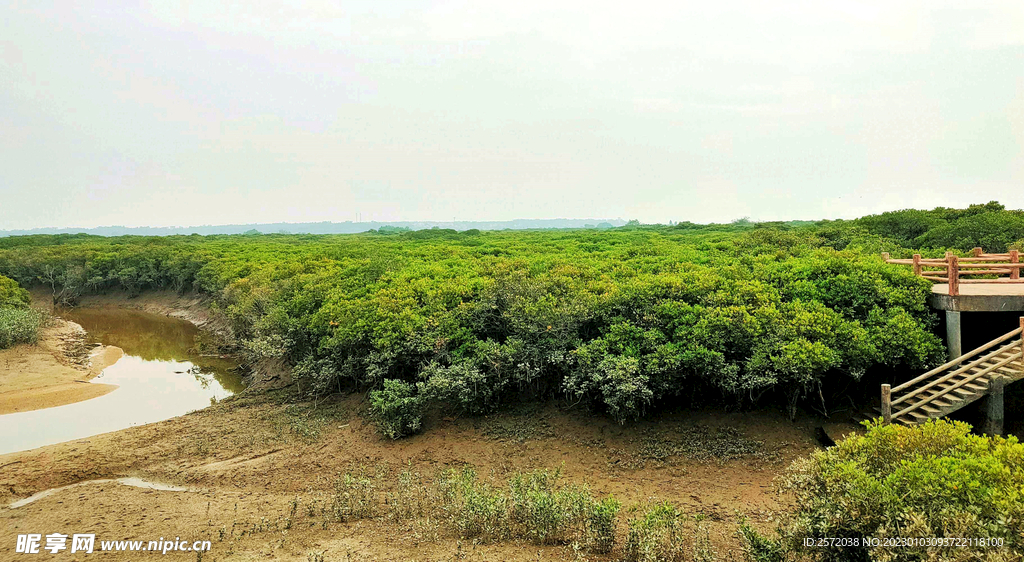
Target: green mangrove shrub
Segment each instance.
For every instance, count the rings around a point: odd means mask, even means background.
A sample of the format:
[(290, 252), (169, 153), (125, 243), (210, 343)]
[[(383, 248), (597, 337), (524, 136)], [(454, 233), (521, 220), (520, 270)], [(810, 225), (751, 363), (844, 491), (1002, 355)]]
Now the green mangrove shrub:
[(30, 294), (24, 289), (14, 280), (0, 275), (0, 308), (7, 307), (23, 308), (30, 304)]
[(29, 293), (13, 280), (0, 275), (0, 350), (21, 343), (35, 343), (38, 339), (38, 335), (43, 319), (43, 314), (30, 308), (30, 298)]
[(382, 435), (390, 439), (397, 439), (418, 432), (422, 426), (422, 398), (416, 395), (414, 386), (401, 380), (388, 379), (383, 382), (383, 388), (370, 392), (370, 414)]
[(786, 488), (795, 495), (796, 510), (782, 529), (783, 544), (792, 553), (809, 559), (833, 562), (881, 560), (899, 562), (907, 561), (1019, 560), (1024, 552), (1024, 447), (1015, 437), (1004, 438), (973, 435), (966, 423), (939, 420), (912, 427), (872, 424), (865, 435), (848, 437), (835, 446), (794, 463), (786, 479)]
[(43, 317), (41, 313), (29, 308), (0, 307), (0, 350), (21, 343), (35, 343), (38, 339), (38, 335), (42, 322)]

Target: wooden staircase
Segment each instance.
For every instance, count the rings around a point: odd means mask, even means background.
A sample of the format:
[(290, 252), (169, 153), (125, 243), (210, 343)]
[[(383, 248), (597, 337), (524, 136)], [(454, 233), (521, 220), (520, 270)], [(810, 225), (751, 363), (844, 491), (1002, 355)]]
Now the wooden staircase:
[(1021, 318), (1021, 327), (898, 386), (882, 385), (881, 414), (885, 423), (896, 423), (911, 426), (933, 419), (945, 416), (985, 396), (993, 384), (1004, 385), (1024, 378), (1024, 319)]

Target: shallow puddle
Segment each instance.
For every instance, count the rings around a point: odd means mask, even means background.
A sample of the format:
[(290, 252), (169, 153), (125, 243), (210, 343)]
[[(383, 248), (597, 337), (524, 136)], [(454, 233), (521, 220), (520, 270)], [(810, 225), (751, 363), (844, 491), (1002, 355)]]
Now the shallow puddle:
[(244, 388), (234, 361), (217, 356), (205, 357), (194, 351), (200, 331), (187, 321), (141, 312), (121, 309), (77, 309), (58, 313), (61, 317), (77, 322), (87, 330), (90, 341), (120, 347), (125, 355), (90, 382), (119, 385), (117, 389), (97, 398), (53, 408), (0, 415), (0, 454), (83, 438), (124, 428), (164, 420), (205, 407)]
[(9, 504), (9, 508), (14, 509), (24, 506), (54, 494), (60, 491), (81, 486), (92, 484), (98, 484), (116, 482), (123, 485), (133, 487), (163, 491), (188, 491), (188, 489), (183, 487), (147, 481), (143, 479), (135, 477), (127, 477), (116, 479), (101, 479), (86, 481), (43, 491)]

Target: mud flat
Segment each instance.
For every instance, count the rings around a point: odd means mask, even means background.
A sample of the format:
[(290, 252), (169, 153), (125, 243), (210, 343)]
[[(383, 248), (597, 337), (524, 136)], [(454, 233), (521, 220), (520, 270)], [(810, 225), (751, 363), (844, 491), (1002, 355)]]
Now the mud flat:
[[(663, 499), (708, 519), (711, 539), (724, 561), (739, 553), (735, 517), (739, 512), (764, 531), (772, 530), (776, 514), (789, 500), (774, 493), (773, 481), (793, 459), (815, 450), (812, 419), (790, 423), (782, 413), (677, 413), (625, 428), (609, 421), (546, 404), (526, 412), (458, 420), (430, 419), (425, 433), (396, 442), (382, 439), (362, 414), (364, 397), (357, 395), (323, 404), (297, 403), (284, 391), (260, 395), (238, 395), (199, 411), (160, 422), (0, 457), (0, 505), (6, 506), (54, 488), (87, 482), (81, 486), (57, 490), (14, 509), (0, 507), (0, 548), (15, 544), (16, 534), (34, 532), (96, 532), (98, 538), (155, 540), (162, 536), (212, 541), (213, 548), (202, 560), (307, 560), (310, 553), (328, 552), (324, 560), (514, 560), (577, 560), (570, 548), (515, 542), (478, 543), (452, 536), (428, 521), (394, 522), (382, 511), (371, 517), (341, 521), (323, 512), (331, 503), (341, 474), (366, 474), (382, 499), (403, 470), (422, 474), (426, 482), (443, 469), (472, 466), (484, 480), (501, 487), (513, 473), (538, 469), (560, 470), (566, 482), (587, 484), (596, 495), (612, 494), (624, 504), (617, 540), (625, 540), (628, 508)], [(167, 492), (93, 480), (117, 480), (131, 475), (188, 491)], [(127, 553), (110, 556), (114, 560), (133, 560)], [(611, 556), (587, 559), (616, 560)], [(747, 451), (733, 457), (729, 451)]]

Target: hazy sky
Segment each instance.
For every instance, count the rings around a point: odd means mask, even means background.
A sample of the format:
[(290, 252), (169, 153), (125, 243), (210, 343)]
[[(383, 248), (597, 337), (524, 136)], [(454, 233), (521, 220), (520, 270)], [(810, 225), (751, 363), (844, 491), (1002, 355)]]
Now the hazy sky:
[(276, 2), (59, 2), (6, 0), (0, 10), (0, 227), (184, 225), (282, 221), (409, 220), (618, 217), (648, 222), (849, 217), (896, 208), (962, 205), (994, 199), (1024, 208), (1024, 2), (966, 0), (615, 2), (594, 0)]

